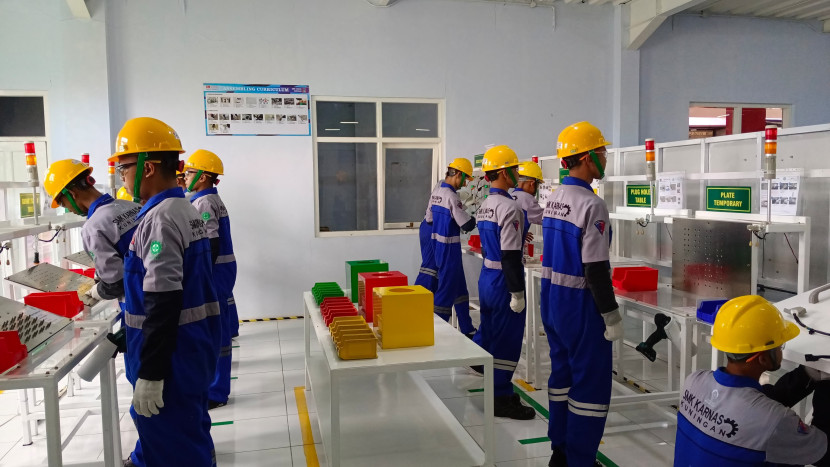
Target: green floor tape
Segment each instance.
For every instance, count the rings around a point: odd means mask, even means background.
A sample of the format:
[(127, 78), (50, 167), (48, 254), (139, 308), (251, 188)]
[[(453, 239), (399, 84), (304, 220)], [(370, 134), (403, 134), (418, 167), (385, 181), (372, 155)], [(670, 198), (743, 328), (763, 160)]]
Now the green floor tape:
[(519, 443), (523, 445), (541, 443), (546, 442), (550, 442), (550, 438), (546, 436), (544, 437), (527, 439), (519, 440)]
[[(550, 415), (548, 410), (541, 406), (538, 402), (516, 385), (514, 383), (514, 392), (518, 394), (525, 402), (531, 406), (545, 418), (549, 420)], [(606, 467), (620, 467), (599, 451), (598, 450), (596, 458)], [(549, 442), (549, 438), (546, 436), (544, 437), (527, 439), (523, 440), (519, 440), (519, 443), (525, 445), (545, 442)]]
[(482, 388), (478, 388), (480, 389), (472, 389), (468, 390), (468, 392), (475, 393), (479, 392), (483, 392), (485, 390)]
[(238, 379), (238, 377), (232, 377), (229, 379), (234, 380)]
[(226, 421), (222, 422), (215, 422), (210, 425), (212, 426), (216, 426), (229, 425), (235, 423), (232, 421)]

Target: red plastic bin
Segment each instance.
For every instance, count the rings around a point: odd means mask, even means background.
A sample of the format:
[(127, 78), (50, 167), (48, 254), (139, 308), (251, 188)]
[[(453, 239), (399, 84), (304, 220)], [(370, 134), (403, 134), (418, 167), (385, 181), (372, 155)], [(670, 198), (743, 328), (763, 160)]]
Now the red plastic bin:
[(4, 372), (22, 360), (27, 357), (27, 349), (25, 345), (20, 342), (18, 331), (14, 330), (12, 331), (4, 331), (0, 332), (0, 372)]
[(476, 249), (480, 249), (481, 247), (480, 235), (471, 235), (468, 241), (468, 245), (472, 248)]
[(84, 306), (77, 292), (69, 291), (71, 292), (61, 292), (33, 293), (24, 297), (24, 304), (56, 314), (63, 317), (72, 318), (83, 310)]
[(408, 286), (408, 277), (404, 274), (398, 271), (388, 271), (384, 272), (370, 272), (358, 274), (358, 308), (367, 323), (373, 322), (373, 289), (377, 287)]
[(612, 280), (613, 286), (622, 290), (631, 292), (648, 291), (653, 291), (657, 289), (658, 271), (655, 269), (647, 267), (618, 267), (613, 269)]

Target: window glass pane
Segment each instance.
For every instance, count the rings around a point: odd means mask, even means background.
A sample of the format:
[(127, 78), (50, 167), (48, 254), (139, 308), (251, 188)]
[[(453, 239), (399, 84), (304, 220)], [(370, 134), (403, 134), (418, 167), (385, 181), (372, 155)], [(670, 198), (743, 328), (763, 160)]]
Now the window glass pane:
[(376, 143), (318, 143), (318, 164), (319, 218), (321, 232), (336, 231), (378, 230), (377, 210), (377, 154)]
[(41, 137), (45, 136), (45, 123), (43, 98), (39, 96), (0, 96), (0, 137)]
[(317, 137), (376, 137), (376, 104), (369, 102), (339, 102), (317, 101), (316, 105)]
[(386, 148), (385, 153), (385, 223), (418, 223), (423, 219), (425, 210), (431, 192), (433, 179), (432, 170), (433, 150), (429, 148)]
[(406, 137), (429, 138), (438, 138), (438, 104), (407, 103), (382, 103), (383, 137)]

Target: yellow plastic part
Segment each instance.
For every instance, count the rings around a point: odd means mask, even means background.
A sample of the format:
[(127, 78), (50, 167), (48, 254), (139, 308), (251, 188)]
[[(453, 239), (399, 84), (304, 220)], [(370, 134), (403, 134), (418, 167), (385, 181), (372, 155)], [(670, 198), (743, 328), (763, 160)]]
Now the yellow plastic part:
[(360, 359), (377, 358), (377, 340), (371, 328), (362, 317), (338, 317), (333, 319), (329, 328), (337, 351), (340, 358), (345, 360)]
[(374, 320), (377, 324), (381, 348), (386, 349), (425, 346), (434, 345), (433, 293), (421, 286), (393, 286), (391, 287), (378, 287), (373, 290)]

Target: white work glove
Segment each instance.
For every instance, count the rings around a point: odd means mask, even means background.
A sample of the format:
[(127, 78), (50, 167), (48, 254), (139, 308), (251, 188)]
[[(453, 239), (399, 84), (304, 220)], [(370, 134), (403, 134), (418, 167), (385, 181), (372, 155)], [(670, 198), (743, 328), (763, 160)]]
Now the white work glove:
[(106, 299), (102, 298), (98, 292), (98, 284), (96, 284), (88, 290), (85, 294), (85, 295), (90, 297), (98, 301), (102, 301)]
[(622, 338), (624, 332), (621, 315), (618, 309), (612, 311), (607, 313), (601, 314), (606, 327), (604, 334), (605, 339), (609, 341), (614, 341)]
[(525, 307), (525, 300), (523, 292), (512, 292), (511, 297), (510, 306), (511, 310), (517, 313), (521, 313)]
[(804, 366), (805, 371), (810, 378), (812, 380), (816, 382), (827, 380), (830, 380), (830, 374), (824, 372), (810, 367)]
[(139, 378), (136, 382), (132, 402), (135, 412), (143, 416), (148, 417), (159, 414), (159, 409), (165, 406), (162, 398), (163, 386), (163, 380), (157, 381), (152, 381)]

